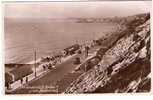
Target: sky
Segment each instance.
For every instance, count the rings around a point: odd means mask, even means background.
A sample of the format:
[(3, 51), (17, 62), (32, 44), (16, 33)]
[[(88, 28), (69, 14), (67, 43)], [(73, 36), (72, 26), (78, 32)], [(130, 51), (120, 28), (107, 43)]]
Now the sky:
[(75, 18), (86, 17), (94, 17), (99, 18), (104, 17), (123, 16), (127, 16), (136, 14), (149, 12), (151, 7), (151, 1), (126, 1), (122, 2), (120, 1), (116, 2), (110, 1), (108, 2), (20, 2), (16, 3), (12, 2), (8, 3), (4, 3), (4, 16), (8, 18)]

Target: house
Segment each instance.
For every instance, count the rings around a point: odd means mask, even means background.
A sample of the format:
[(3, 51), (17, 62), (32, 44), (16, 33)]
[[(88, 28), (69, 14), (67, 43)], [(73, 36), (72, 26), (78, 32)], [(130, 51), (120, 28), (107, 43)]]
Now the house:
[(32, 69), (34, 65), (32, 64), (24, 64), (20, 66), (19, 66), (8, 72), (5, 72), (5, 86), (8, 87), (9, 87), (9, 85), (19, 80), (21, 80), (21, 84), (23, 79), (24, 78), (29, 75), (33, 73), (33, 70)]
[(33, 69), (32, 71), (33, 65), (31, 64), (26, 64), (22, 66), (11, 71), (10, 72), (14, 77), (14, 81), (16, 81), (23, 78), (24, 77), (33, 73)]

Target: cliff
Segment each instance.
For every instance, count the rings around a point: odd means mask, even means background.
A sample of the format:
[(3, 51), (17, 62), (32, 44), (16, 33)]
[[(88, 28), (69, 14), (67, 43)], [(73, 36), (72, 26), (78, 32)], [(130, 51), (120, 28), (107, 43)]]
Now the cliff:
[(65, 91), (64, 93), (117, 93), (138, 92), (148, 92), (150, 91), (151, 83), (150, 74), (151, 70), (150, 59), (150, 19), (149, 14), (142, 14), (144, 15), (134, 17), (133, 19), (125, 23), (127, 28), (126, 28), (123, 35), (119, 37), (117, 41), (115, 41), (103, 55), (99, 63), (86, 72), (85, 72), (76, 79), (78, 80), (73, 81), (68, 87)]

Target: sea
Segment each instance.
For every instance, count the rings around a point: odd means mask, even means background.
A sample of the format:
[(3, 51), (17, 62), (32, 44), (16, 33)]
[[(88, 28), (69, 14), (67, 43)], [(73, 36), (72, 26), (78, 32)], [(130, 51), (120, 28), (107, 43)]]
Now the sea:
[(45, 18), (47, 19), (17, 18), (19, 19), (11, 18), (5, 18), (4, 21), (4, 29), (5, 49), (5, 64), (16, 63), (22, 64), (30, 62), (34, 60), (34, 53), (36, 50), (36, 55), (37, 59), (41, 57), (50, 56), (56, 53), (58, 53), (65, 48), (72, 45), (77, 43), (82, 44), (88, 43), (94, 39), (96, 39), (113, 34), (118, 28), (118, 24), (109, 22), (101, 23), (77, 23), (77, 22), (73, 20), (63, 19), (51, 19)]

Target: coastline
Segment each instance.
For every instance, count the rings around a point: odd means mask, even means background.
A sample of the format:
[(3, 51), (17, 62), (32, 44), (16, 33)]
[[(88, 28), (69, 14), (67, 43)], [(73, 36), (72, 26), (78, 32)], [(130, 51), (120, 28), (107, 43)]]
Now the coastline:
[[(36, 63), (39, 63), (41, 61), (41, 59), (46, 57), (51, 57), (55, 55), (58, 55), (58, 53), (52, 54), (51, 55), (47, 55), (47, 56), (42, 56), (36, 59), (36, 61), (35, 60), (32, 60), (25, 63), (5, 63), (5, 64), (34, 64), (36, 62)], [(78, 43), (80, 45), (80, 47), (86, 46), (86, 45), (91, 45), (92, 44), (92, 40), (88, 41), (86, 43)], [(65, 47), (66, 48), (70, 47), (71, 45), (67, 47)], [(60, 53), (63, 49), (60, 50)], [(51, 56), (51, 55), (53, 55)], [(74, 44), (73, 44), (74, 45)], [(59, 51), (58, 51), (59, 52)]]

